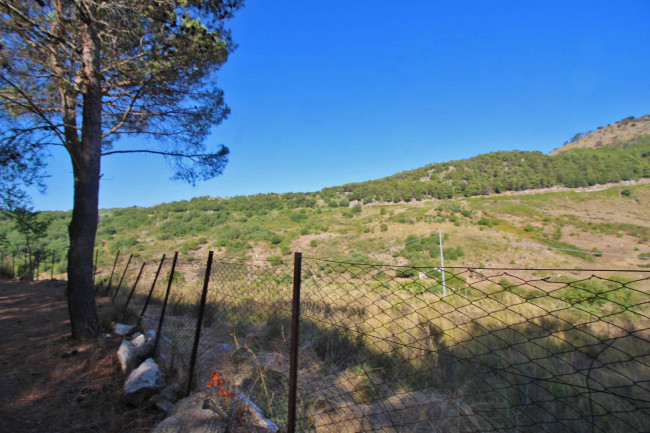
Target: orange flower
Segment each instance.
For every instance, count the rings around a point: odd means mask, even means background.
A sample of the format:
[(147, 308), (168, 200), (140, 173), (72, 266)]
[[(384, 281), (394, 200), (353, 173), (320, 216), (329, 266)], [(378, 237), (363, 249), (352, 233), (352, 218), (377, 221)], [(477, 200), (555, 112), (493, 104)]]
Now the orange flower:
[(206, 386), (208, 388), (214, 387), (221, 386), (223, 385), (223, 381), (219, 374), (213, 370), (212, 369), (210, 373), (211, 377), (209, 381)]
[(219, 391), (219, 395), (228, 398), (234, 396), (234, 391), (230, 390), (228, 390), (224, 387), (222, 386)]

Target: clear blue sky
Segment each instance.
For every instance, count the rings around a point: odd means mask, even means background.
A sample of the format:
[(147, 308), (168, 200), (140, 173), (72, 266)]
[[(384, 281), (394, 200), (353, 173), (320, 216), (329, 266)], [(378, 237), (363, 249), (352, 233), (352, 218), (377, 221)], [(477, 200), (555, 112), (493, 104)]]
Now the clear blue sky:
[[(230, 161), (222, 176), (194, 187), (169, 179), (172, 174), (163, 160), (152, 156), (115, 155), (103, 158), (100, 208), (143, 206), (201, 196), (228, 196), (266, 192), (316, 191), (324, 187), (378, 178), (431, 163), (464, 158), (487, 152), (513, 149), (549, 152), (579, 132), (595, 129), (631, 115), (650, 114), (650, 1), (458, 1), (319, 0), (289, 1), (249, 0), (230, 25), (239, 47), (219, 74), (219, 84), (233, 113), (221, 126), (215, 128), (209, 140), (214, 144), (223, 143), (231, 149)], [(46, 195), (33, 194), (33, 202), (37, 210), (71, 209), (72, 203), (72, 176), (68, 157), (56, 148), (49, 161)], [(124, 140), (115, 147), (126, 148), (135, 144)]]

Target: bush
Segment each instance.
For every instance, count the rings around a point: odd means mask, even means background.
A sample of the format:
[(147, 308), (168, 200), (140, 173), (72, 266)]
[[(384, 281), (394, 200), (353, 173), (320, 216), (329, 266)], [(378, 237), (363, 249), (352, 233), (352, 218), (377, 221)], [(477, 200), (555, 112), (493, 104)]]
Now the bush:
[(412, 278), (416, 276), (416, 269), (412, 268), (404, 267), (406, 268), (398, 268), (396, 271), (396, 277), (399, 278)]
[(492, 221), (489, 219), (485, 217), (481, 217), (478, 221), (478, 225), (482, 225), (490, 227), (492, 225)]

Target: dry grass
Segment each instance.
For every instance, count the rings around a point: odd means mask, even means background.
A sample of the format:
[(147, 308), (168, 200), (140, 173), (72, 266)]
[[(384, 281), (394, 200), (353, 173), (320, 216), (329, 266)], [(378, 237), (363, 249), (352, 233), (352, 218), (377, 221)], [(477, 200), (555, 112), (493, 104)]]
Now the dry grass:
[[(397, 278), (395, 269), (376, 266), (347, 265), (307, 260), (303, 269), (299, 386), (301, 428), (322, 431), (448, 431), (503, 430), (536, 431), (542, 426), (553, 431), (618, 431), (642, 431), (650, 420), (647, 413), (648, 378), (650, 374), (649, 280), (631, 282), (605, 273), (593, 278), (586, 272), (535, 274), (530, 272), (476, 270), (445, 274), (448, 296), (443, 297), (439, 273), (428, 269), (429, 278)], [(213, 269), (201, 347), (197, 388), (212, 368), (219, 371), (235, 387), (248, 394), (281, 426), (285, 422), (288, 373), (288, 344), (292, 273), (290, 266), (262, 267), (243, 264), (217, 264)], [(179, 378), (186, 367), (198, 293), (196, 264), (183, 264), (177, 268), (186, 279), (172, 290), (174, 306), (162, 332), (173, 340)], [(236, 349), (225, 351), (217, 348), (230, 343)], [(155, 290), (158, 299), (165, 293)]]

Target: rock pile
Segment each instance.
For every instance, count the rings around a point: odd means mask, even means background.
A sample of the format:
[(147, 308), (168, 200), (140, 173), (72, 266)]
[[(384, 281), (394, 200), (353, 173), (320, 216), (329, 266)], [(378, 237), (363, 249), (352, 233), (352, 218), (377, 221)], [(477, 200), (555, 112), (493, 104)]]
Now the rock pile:
[[(164, 358), (160, 367), (153, 358), (153, 348), (157, 333), (151, 329), (136, 333), (128, 340), (127, 336), (135, 330), (131, 325), (115, 324), (112, 332), (124, 337), (117, 354), (122, 369), (127, 376), (124, 386), (122, 398), (125, 403), (135, 406), (153, 404), (161, 410), (168, 413), (168, 417), (154, 429), (152, 433), (177, 433), (232, 432), (277, 433), (280, 429), (274, 422), (266, 418), (260, 408), (245, 395), (238, 392), (230, 391), (227, 396), (211, 390), (196, 393), (177, 402), (181, 388), (176, 384), (167, 385), (164, 370), (166, 364)], [(211, 347), (215, 352), (213, 362), (236, 349), (232, 346), (227, 344), (218, 344)], [(282, 360), (259, 353), (261, 364), (283, 364)], [(171, 341), (161, 334), (160, 345), (162, 349), (171, 347)]]

